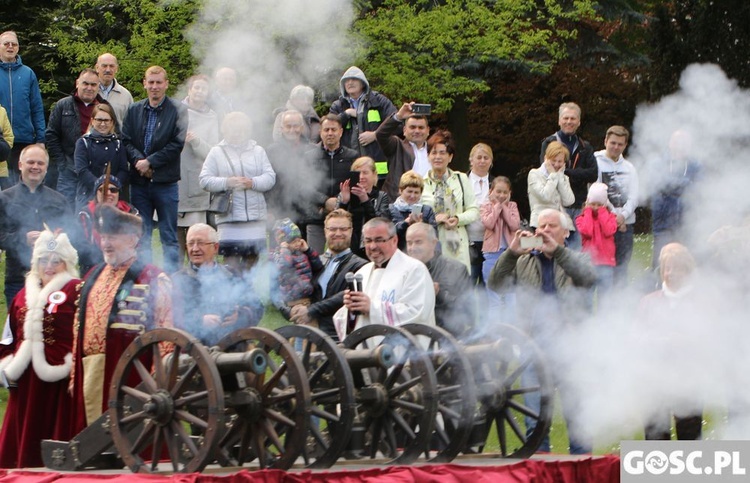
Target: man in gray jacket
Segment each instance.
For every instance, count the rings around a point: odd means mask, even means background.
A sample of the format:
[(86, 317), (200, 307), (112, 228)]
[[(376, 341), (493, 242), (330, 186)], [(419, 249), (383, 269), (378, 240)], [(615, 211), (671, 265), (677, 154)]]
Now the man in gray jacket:
[[(565, 366), (565, 361), (558, 357), (560, 339), (569, 325), (581, 320), (586, 310), (587, 291), (596, 282), (596, 272), (587, 255), (565, 247), (564, 243), (568, 233), (565, 215), (557, 210), (547, 209), (540, 213), (535, 234), (525, 231), (517, 231), (507, 250), (502, 254), (490, 273), (489, 288), (500, 292), (513, 288), (516, 293), (518, 319), (529, 334), (541, 348), (550, 364), (553, 380), (557, 381), (569, 435), (571, 454), (584, 454), (592, 452), (592, 441), (583, 436), (579, 425), (572, 422), (578, 396), (563, 387), (561, 375), (554, 370)], [(537, 397), (526, 397), (526, 405), (538, 413), (540, 402)], [(526, 383), (532, 384), (537, 375), (527, 371), (523, 378)], [(549, 439), (547, 434), (538, 451), (549, 451)], [(535, 237), (542, 245), (533, 249), (525, 242)], [(527, 434), (533, 432), (535, 421), (529, 418), (527, 422)]]

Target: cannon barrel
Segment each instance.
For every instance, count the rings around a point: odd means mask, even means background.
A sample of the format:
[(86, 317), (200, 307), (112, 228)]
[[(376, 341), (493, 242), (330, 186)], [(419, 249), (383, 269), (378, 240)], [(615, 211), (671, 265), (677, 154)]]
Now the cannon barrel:
[(386, 369), (391, 367), (395, 362), (395, 358), (392, 346), (387, 344), (383, 344), (371, 349), (354, 349), (340, 348), (348, 364), (352, 370), (356, 370), (368, 367), (381, 367)]
[(211, 355), (216, 366), (220, 373), (224, 374), (235, 372), (251, 372), (255, 374), (263, 374), (266, 370), (268, 363), (267, 353), (263, 349), (256, 348), (246, 352), (228, 353), (217, 351), (212, 351)]
[(463, 351), (473, 367), (474, 366), (486, 362), (489, 356), (493, 359), (497, 359), (501, 357), (506, 359), (510, 355), (508, 351), (513, 351), (512, 342), (506, 338), (502, 338), (493, 342), (489, 342), (469, 345), (463, 345)]

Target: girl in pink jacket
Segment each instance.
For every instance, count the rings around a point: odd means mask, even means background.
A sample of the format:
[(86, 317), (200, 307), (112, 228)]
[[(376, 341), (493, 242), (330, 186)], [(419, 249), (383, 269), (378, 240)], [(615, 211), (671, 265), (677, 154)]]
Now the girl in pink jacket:
[(585, 206), (581, 213), (575, 220), (576, 226), (582, 240), (582, 251), (588, 252), (597, 271), (597, 285), (600, 290), (600, 294), (610, 289), (613, 284), (615, 261), (615, 243), (614, 236), (618, 228), (616, 215), (610, 211), (607, 192), (608, 188), (606, 184), (597, 182), (590, 186)]
[(490, 272), (499, 257), (508, 246), (513, 237), (515, 232), (520, 226), (520, 217), (517, 204), (510, 200), (511, 194), (511, 182), (509, 178), (502, 176), (497, 176), (492, 181), (487, 201), (480, 208), (480, 216), (485, 229), (482, 250), (484, 258), (482, 273), (485, 281), (489, 279)]

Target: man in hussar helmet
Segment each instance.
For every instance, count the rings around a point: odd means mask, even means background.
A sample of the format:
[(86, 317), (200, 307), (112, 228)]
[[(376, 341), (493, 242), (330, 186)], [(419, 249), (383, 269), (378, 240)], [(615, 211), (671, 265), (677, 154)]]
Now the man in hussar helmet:
[(102, 204), (95, 213), (95, 224), (101, 238), (100, 245), (105, 261), (93, 267), (85, 278), (79, 305), (79, 312), (74, 333), (74, 366), (71, 381), (73, 393), (76, 423), (83, 427), (90, 424), (106, 410), (107, 400), (106, 396), (116, 364), (129, 343), (147, 329), (173, 326), (171, 291), (173, 286), (168, 276), (156, 266), (144, 263), (138, 259), (136, 250), (143, 231), (141, 217), (123, 212), (111, 205)]

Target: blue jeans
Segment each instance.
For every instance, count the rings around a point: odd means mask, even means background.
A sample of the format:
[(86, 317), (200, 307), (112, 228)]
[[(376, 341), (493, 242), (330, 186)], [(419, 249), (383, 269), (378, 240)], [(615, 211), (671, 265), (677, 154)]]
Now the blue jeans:
[[(566, 240), (566, 247), (577, 251), (581, 251), (582, 246), (582, 242), (579, 232), (571, 230), (567, 239)], [(581, 208), (566, 208), (565, 210), (572, 220), (574, 227), (576, 218), (581, 214), (582, 210)]]
[(5, 281), (4, 293), (6, 300), (6, 307), (9, 309), (14, 298), (18, 293), (24, 286), (24, 282), (19, 282)]
[(79, 208), (76, 204), (76, 195), (78, 179), (76, 173), (72, 170), (66, 167), (60, 167), (58, 174), (56, 190), (64, 196), (68, 202), (69, 206), (72, 208)]
[(155, 211), (158, 217), (158, 227), (163, 253), (163, 267), (166, 272), (171, 274), (178, 269), (178, 257), (179, 247), (177, 235), (178, 200), (178, 183), (151, 183), (145, 185), (131, 185), (131, 203), (139, 212), (143, 220), (144, 234), (140, 244), (141, 257), (144, 262), (150, 263), (152, 259), (151, 242), (153, 227), (153, 216)]
[[(515, 302), (515, 293), (506, 291), (502, 294), (497, 293), (488, 286), (486, 290), (486, 299), (485, 309), (481, 314), (488, 330), (492, 330), (492, 323), (500, 323), (512, 325), (516, 325)], [(491, 271), (495, 265), (500, 256), (505, 250), (504, 248), (499, 251), (495, 252), (484, 253), (484, 261), (482, 267), (482, 274), (486, 284), (488, 284)]]
[(634, 242), (634, 224), (627, 224), (625, 232), (617, 231), (615, 235), (616, 255), (615, 253), (616, 263), (614, 274), (614, 281), (616, 285), (627, 284), (628, 267), (632, 254)]

